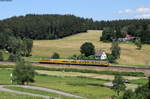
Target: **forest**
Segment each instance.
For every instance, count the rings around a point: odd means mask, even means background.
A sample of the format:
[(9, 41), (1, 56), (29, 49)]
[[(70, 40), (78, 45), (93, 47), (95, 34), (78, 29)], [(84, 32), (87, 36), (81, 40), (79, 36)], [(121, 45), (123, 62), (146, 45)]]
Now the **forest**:
[(94, 30), (104, 30), (102, 37), (99, 39), (102, 41), (112, 41), (112, 39), (116, 39), (122, 37), (124, 37), (125, 33), (127, 33), (133, 36), (141, 38), (142, 43), (145, 43), (150, 44), (150, 19), (143, 19), (123, 20), (103, 21), (95, 21), (92, 19), (85, 18), (72, 15), (68, 15), (50, 14), (39, 15), (37, 14), (28, 14), (24, 16), (20, 16), (16, 17), (16, 16), (6, 19), (0, 21), (0, 32), (3, 37), (7, 36), (7, 35), (16, 37), (25, 38), (29, 38), (35, 40), (42, 40), (57, 39), (65, 37), (71, 35), (79, 33), (84, 32), (91, 29)]
[(70, 35), (82, 32), (85, 32), (89, 27), (92, 22), (92, 20), (90, 19), (86, 19), (78, 17), (71, 15), (39, 15), (29, 14), (25, 16), (14, 17), (7, 19), (1, 21), (0, 24), (1, 31), (0, 32), (5, 32), (6, 29), (9, 29), (9, 33), (10, 31), (12, 35), (22, 37), (20, 38), (24, 38), (39, 39), (37, 40), (44, 39), (56, 39), (64, 37)]
[(100, 25), (97, 25), (103, 27), (99, 29), (103, 29), (103, 33), (101, 38), (99, 39), (102, 41), (109, 42), (113, 40), (113, 39), (124, 38), (126, 34), (128, 34), (134, 37), (140, 38), (142, 43), (149, 44), (150, 44), (150, 20), (148, 19), (140, 19), (136, 20), (124, 20), (108, 21), (102, 22), (104, 21), (102, 21), (98, 23)]

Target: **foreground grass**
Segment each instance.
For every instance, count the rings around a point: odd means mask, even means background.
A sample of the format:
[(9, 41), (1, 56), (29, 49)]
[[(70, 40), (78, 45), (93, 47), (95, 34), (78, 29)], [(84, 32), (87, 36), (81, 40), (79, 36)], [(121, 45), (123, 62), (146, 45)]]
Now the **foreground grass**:
[(6, 92), (0, 92), (0, 99), (42, 99), (44, 98), (30, 96), (24, 95), (20, 95)]
[[(109, 88), (101, 86), (103, 85), (103, 84), (107, 82), (108, 81), (98, 79), (94, 79), (74, 77), (65, 77), (49, 76), (41, 76), (39, 75), (35, 77), (35, 80), (36, 82), (30, 85), (32, 85), (39, 86), (47, 88), (50, 88), (66, 92), (70, 93), (84, 97), (88, 99), (105, 99), (107, 97), (115, 94), (114, 91)], [(5, 70), (1, 70), (0, 73), (0, 84), (11, 84), (9, 74), (10, 76), (11, 71)]]
[(147, 83), (148, 83), (148, 79), (144, 78), (142, 79), (140, 79), (136, 80), (138, 79), (132, 80), (129, 81), (129, 82), (134, 84), (143, 85)]
[(18, 91), (31, 93), (36, 94), (38, 94), (52, 97), (63, 99), (78, 99), (76, 98), (68, 97), (60, 95), (57, 94), (44, 91), (37, 90), (31, 89), (21, 88), (21, 87), (7, 86), (9, 87), (5, 87), (5, 88)]
[(37, 76), (36, 79), (36, 83), (32, 84), (34, 85), (44, 87), (50, 88), (63, 91), (67, 92), (81, 96), (85, 97), (89, 99), (104, 99), (106, 97), (113, 95), (114, 93), (110, 88), (102, 87), (101, 85), (107, 81), (103, 81), (94, 79), (83, 78), (69, 77), (57, 77), (49, 76), (45, 77), (41, 76)]
[[(64, 39), (52, 40), (35, 40), (34, 43), (32, 54), (33, 55), (31, 58), (27, 58), (27, 60), (33, 61), (37, 61), (40, 59), (46, 58), (50, 58), (51, 55), (55, 52), (61, 53), (60, 54), (63, 59), (74, 54), (79, 54), (80, 52), (80, 46), (85, 42), (91, 42), (95, 45), (96, 49), (97, 50), (102, 49), (106, 51), (106, 52), (110, 52), (111, 43), (104, 43), (99, 41), (100, 36), (102, 32), (103, 31), (90, 30), (92, 31), (85, 32), (87, 33), (82, 33), (75, 35), (63, 38)], [(121, 48), (121, 56), (119, 60), (118, 61), (119, 64), (128, 65), (134, 66), (143, 67), (147, 61), (150, 61), (150, 45), (143, 45), (142, 50), (136, 50), (136, 46), (134, 44), (130, 43), (122, 43), (120, 44)]]
[[(105, 83), (110, 82), (109, 80), (105, 80), (92, 78), (80, 77), (72, 77), (58, 76), (60, 75), (54, 76), (48, 76), (44, 74), (45, 75), (36, 75), (35, 80), (36, 82), (31, 84), (31, 85), (43, 87), (48, 88), (54, 89), (70, 93), (72, 93), (72, 94), (84, 97), (88, 99), (106, 99), (110, 96), (114, 95), (116, 93), (111, 89), (102, 85)], [(0, 70), (0, 84), (11, 84), (10, 80), (10, 76), (11, 70)], [(130, 79), (129, 82), (135, 84), (142, 85), (146, 83), (147, 81), (146, 79), (142, 79), (134, 80)], [(43, 95), (43, 92), (35, 91), (38, 93), (42, 93)], [(24, 90), (27, 91), (28, 93), (28, 90)], [(29, 90), (32, 91), (33, 93), (33, 90)], [(133, 86), (132, 84), (131, 88)]]

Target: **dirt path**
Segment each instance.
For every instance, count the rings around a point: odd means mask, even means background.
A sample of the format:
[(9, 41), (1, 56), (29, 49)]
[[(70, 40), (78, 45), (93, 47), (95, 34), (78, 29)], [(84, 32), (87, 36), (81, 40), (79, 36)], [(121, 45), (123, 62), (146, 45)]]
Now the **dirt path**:
[(35, 94), (24, 92), (17, 91), (8, 89), (6, 88), (2, 88), (5, 86), (1, 85), (0, 86), (0, 91), (8, 92), (17, 94), (26, 95), (32, 96), (35, 97), (41, 97), (45, 99), (51, 99), (49, 98), (51, 97), (42, 95), (38, 94)]
[(51, 97), (47, 96), (46, 96), (38, 94), (26, 93), (28, 92), (23, 92), (12, 90), (11, 90), (3, 87), (8, 86), (13, 86), (16, 87), (14, 86), (18, 87), (30, 89), (32, 89), (44, 91), (52, 93), (54, 93), (65, 96), (77, 98), (84, 98), (82, 97), (71, 94), (60, 91), (55, 90), (46, 88), (38, 87), (34, 86), (30, 86), (16, 85), (0, 85), (0, 91), (11, 92), (11, 93), (20, 94), (28, 95), (32, 96), (41, 97), (45, 99), (49, 99)]

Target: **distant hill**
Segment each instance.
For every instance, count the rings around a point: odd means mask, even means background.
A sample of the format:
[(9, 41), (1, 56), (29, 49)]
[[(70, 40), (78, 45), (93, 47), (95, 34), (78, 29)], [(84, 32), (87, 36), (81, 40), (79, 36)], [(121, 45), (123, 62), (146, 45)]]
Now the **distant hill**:
[(9, 35), (18, 36), (22, 38), (30, 38), (36, 40), (45, 40), (62, 38), (67, 36), (83, 32), (85, 32), (88, 30), (102, 30), (106, 27), (108, 27), (113, 28), (116, 32), (117, 30), (116, 34), (112, 33), (109, 33), (106, 38), (106, 39), (101, 40), (103, 41), (108, 39), (108, 42), (112, 35), (116, 37), (117, 38), (121, 37), (124, 35), (120, 32), (124, 29), (124, 30), (128, 28), (128, 33), (133, 36), (137, 36), (140, 37), (143, 43), (148, 43), (150, 44), (150, 19), (141, 19), (127, 20), (123, 20), (103, 21), (94, 21), (91, 19), (90, 19), (79, 17), (73, 15), (69, 15), (49, 14), (40, 15), (36, 14), (28, 14), (24, 16), (14, 17), (3, 20), (0, 21), (0, 33), (7, 34), (5, 33), (9, 33)]
[(1, 28), (0, 32), (4, 32), (9, 29), (9, 33), (10, 31), (12, 35), (17, 36), (24, 38), (24, 37), (34, 39), (55, 39), (64, 37), (70, 35), (82, 32), (84, 32), (89, 29), (91, 23), (93, 23), (93, 20), (89, 19), (85, 19), (80, 17), (77, 17), (73, 15), (39, 15), (29, 14), (25, 16), (14, 17), (7, 19), (1, 21), (0, 24), (0, 28)]

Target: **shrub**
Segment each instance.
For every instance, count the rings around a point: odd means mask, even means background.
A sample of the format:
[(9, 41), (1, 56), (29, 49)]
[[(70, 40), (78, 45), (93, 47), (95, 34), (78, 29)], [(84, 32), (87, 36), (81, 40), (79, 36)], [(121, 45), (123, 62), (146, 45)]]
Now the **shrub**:
[(108, 54), (107, 52), (107, 58), (110, 63), (116, 63), (115, 58), (112, 54)]
[(55, 52), (56, 53), (52, 53), (54, 54), (50, 57), (53, 59), (59, 59), (60, 57), (60, 55), (59, 54)]

